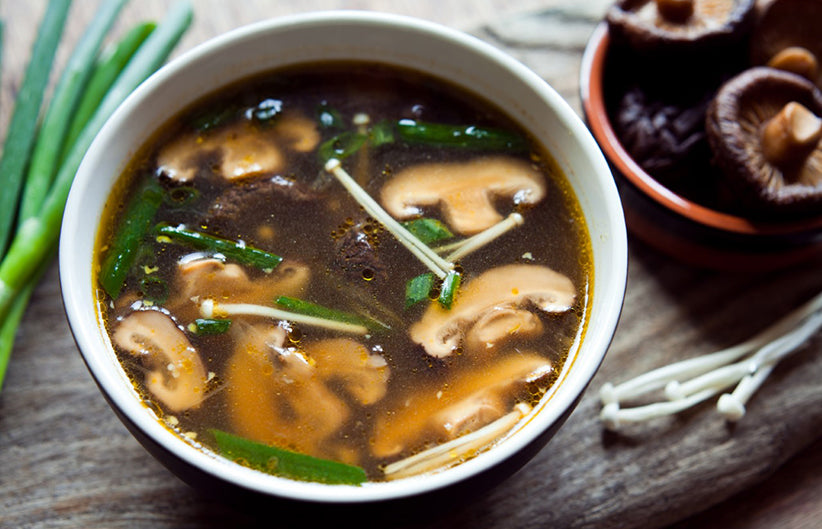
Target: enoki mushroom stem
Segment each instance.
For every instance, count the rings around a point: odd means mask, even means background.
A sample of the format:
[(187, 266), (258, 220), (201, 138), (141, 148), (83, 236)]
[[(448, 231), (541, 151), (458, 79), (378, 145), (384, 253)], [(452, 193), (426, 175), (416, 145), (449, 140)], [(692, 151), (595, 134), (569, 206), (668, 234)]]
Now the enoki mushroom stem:
[(444, 279), (450, 271), (454, 269), (453, 263), (448, 262), (437, 254), (407, 230), (389, 214), (369, 195), (364, 191), (342, 167), (339, 160), (332, 158), (325, 164), (325, 170), (333, 175), (346, 189), (349, 193), (366, 211), (370, 215), (379, 222), (440, 279)]
[(462, 461), (467, 457), (472, 455), (511, 429), (524, 417), (530, 412), (531, 407), (524, 403), (518, 403), (511, 412), (491, 423), (471, 433), (462, 436), (443, 444), (390, 464), (385, 467), (384, 474), (387, 479), (397, 479), (418, 474)]
[[(694, 406), (736, 384), (733, 392), (722, 394), (717, 403), (717, 409), (727, 420), (736, 421), (744, 416), (746, 403), (767, 378), (778, 362), (795, 351), (822, 327), (822, 293), (753, 338), (739, 345), (711, 354), (694, 358), (659, 368), (616, 386), (610, 383), (604, 384), (599, 394), (603, 405), (600, 417), (607, 429), (615, 429), (624, 424), (645, 421), (674, 414)], [(637, 397), (665, 386), (667, 401), (626, 408), (621, 407), (624, 400)]]
[(286, 311), (267, 306), (250, 304), (228, 304), (218, 303), (211, 299), (206, 299), (200, 305), (200, 312), (203, 317), (208, 318), (229, 316), (236, 315), (257, 316), (279, 320), (288, 321), (352, 334), (365, 335), (370, 331), (362, 325), (326, 319), (308, 315)]
[(444, 258), (448, 261), (454, 262), (467, 255), (479, 249), (513, 229), (523, 224), (525, 219), (518, 213), (512, 213), (505, 219), (491, 227), (469, 238), (459, 242), (456, 246), (452, 246), (453, 251)]
[(761, 139), (762, 150), (766, 159), (777, 166), (788, 166), (801, 163), (816, 147), (822, 137), (822, 120), (805, 107), (797, 102), (788, 102), (778, 114), (766, 122), (762, 130)]

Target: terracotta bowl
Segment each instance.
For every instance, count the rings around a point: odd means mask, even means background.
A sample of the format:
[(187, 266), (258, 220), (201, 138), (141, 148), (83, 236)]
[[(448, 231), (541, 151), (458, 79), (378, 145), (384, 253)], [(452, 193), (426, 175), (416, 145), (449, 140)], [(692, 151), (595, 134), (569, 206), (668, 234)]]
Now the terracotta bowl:
[(704, 206), (678, 194), (663, 185), (641, 167), (632, 158), (620, 141), (610, 120), (606, 97), (609, 86), (609, 65), (613, 55), (609, 50), (610, 42), (607, 24), (603, 22), (596, 28), (589, 41), (582, 60), (580, 86), (585, 119), (613, 169), (625, 212), (627, 225), (632, 236), (685, 263), (717, 269), (768, 269), (822, 258), (822, 216), (800, 221), (773, 223), (759, 222)]
[[(493, 485), (519, 468), (547, 442), (571, 412), (599, 366), (610, 343), (621, 309), (627, 274), (626, 232), (619, 197), (606, 161), (586, 127), (566, 102), (534, 72), (490, 45), (463, 33), (417, 19), (367, 12), (349, 11), (314, 13), (265, 21), (222, 35), (180, 56), (143, 83), (108, 121), (89, 150), (75, 178), (67, 204), (61, 238), (60, 265), (62, 291), (70, 326), (87, 366), (115, 412), (138, 439), (155, 456), (187, 482), (225, 497), (256, 497), (266, 502), (274, 520), (281, 520), (279, 511), (270, 508), (272, 501), (303, 504), (315, 516), (317, 506), (385, 505), (411, 498), (423, 499), (423, 514), (455, 493)], [(93, 283), (94, 246), (105, 203), (117, 179), (137, 149), (172, 115), (210, 91), (261, 72), (298, 63), (311, 63), (321, 60), (366, 60), (417, 69), (469, 89), (505, 109), (551, 151), (566, 174), (579, 199), (592, 241), (595, 283), (589, 293), (592, 323), (572, 350), (557, 382), (525, 421), (505, 441), (462, 464), (446, 470), (394, 481), (353, 486), (298, 482), (258, 472), (192, 446), (166, 428), (142, 402), (119, 363), (101, 323)]]

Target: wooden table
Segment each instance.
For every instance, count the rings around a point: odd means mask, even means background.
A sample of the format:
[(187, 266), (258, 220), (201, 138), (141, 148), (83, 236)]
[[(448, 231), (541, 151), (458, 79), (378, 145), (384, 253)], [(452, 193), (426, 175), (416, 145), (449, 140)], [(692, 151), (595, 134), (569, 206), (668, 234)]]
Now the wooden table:
[[(791, 402), (792, 388), (804, 388), (800, 397), (817, 404), (821, 392), (816, 390), (822, 345), (817, 337), (793, 362), (781, 369), (751, 402), (748, 416), (734, 429), (721, 424), (707, 404), (680, 420), (636, 435), (605, 433), (596, 417), (599, 407), (595, 392), (607, 380), (619, 381), (657, 365), (663, 359), (708, 352), (743, 340), (822, 288), (822, 276), (815, 265), (762, 273), (719, 273), (683, 266), (632, 240), (628, 289), (624, 312), (610, 353), (586, 397), (558, 436), (525, 469), (491, 492), (419, 526), (456, 527), (659, 527), (663, 526), (716, 528), (817, 527), (822, 516), (822, 443), (809, 425), (820, 417), (790, 422), (778, 407)], [(261, 520), (233, 506), (207, 498), (178, 480), (138, 445), (108, 408), (78, 355), (62, 312), (57, 271), (54, 265), (36, 291), (19, 332), (13, 358), (0, 399), (0, 528), (78, 527), (239, 527), (276, 519), (276, 512)], [(267, 17), (318, 9), (339, 8), (373, 9), (418, 16), (473, 32), (508, 50), (549, 80), (578, 111), (577, 78), (582, 42), (604, 0), (576, 1), (575, 12), (588, 11), (587, 19), (562, 24), (563, 33), (540, 32), (540, 12), (574, 3), (561, 0), (360, 0), (356, 1), (314, 0), (195, 0), (196, 20), (177, 53), (232, 28)], [(45, 1), (3, 2), (0, 14), (6, 23), (0, 118), (5, 125)], [(57, 61), (63, 64), (97, 3), (82, 1), (75, 4)], [(119, 34), (137, 20), (162, 17), (165, 0), (143, 0), (129, 4), (115, 30)], [(745, 454), (744, 443), (772, 427), (779, 430), (779, 444), (754, 444), (755, 453)], [(716, 477), (700, 482), (693, 474), (704, 450), (705, 472)], [(685, 452), (693, 456), (678, 467), (664, 462)], [(575, 515), (562, 512), (577, 499), (584, 509)], [(676, 479), (687, 479), (690, 491), (678, 490)], [(717, 461), (727, 461), (727, 476)], [(719, 459), (726, 448), (731, 460)]]

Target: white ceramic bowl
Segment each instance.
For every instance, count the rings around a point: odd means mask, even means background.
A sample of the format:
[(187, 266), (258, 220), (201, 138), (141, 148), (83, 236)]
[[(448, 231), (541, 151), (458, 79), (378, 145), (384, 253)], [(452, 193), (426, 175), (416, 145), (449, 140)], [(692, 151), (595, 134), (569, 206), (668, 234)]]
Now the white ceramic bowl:
[[(627, 260), (626, 234), (620, 201), (608, 166), (592, 136), (564, 100), (537, 75), (510, 57), (476, 38), (424, 21), (376, 13), (350, 11), (315, 13), (269, 20), (236, 30), (207, 42), (176, 59), (140, 86), (107, 122), (89, 150), (77, 174), (67, 204), (60, 244), (61, 284), (69, 323), (86, 364), (111, 406), (138, 439), (167, 466), (191, 484), (254, 495), (327, 504), (371, 504), (493, 483), (514, 472), (542, 447), (570, 413), (599, 366), (610, 343), (621, 310), (626, 280)], [(590, 322), (581, 344), (568, 360), (555, 388), (543, 399), (536, 414), (505, 442), (469, 461), (439, 473), (358, 487), (296, 482), (263, 474), (193, 448), (166, 429), (138, 399), (134, 390), (117, 361), (109, 341), (101, 327), (95, 299), (91, 266), (98, 225), (109, 191), (135, 152), (168, 118), (193, 101), (233, 81), (284, 65), (334, 59), (368, 60), (408, 67), (438, 76), (474, 92), (503, 108), (548, 148), (570, 180), (584, 211), (593, 245), (594, 276)]]

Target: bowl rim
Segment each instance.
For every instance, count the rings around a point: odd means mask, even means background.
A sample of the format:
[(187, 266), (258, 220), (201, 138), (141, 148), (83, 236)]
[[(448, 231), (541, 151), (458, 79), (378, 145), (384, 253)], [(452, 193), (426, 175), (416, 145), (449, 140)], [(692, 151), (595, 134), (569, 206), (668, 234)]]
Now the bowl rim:
[[(612, 340), (620, 314), (627, 280), (627, 237), (619, 198), (606, 161), (589, 131), (563, 98), (538, 75), (510, 56), (478, 38), (439, 24), (407, 16), (365, 11), (319, 11), (275, 18), (240, 27), (208, 40), (185, 52), (162, 68), (137, 88), (115, 112), (94, 140), (81, 165), (68, 199), (60, 242), (60, 277), (66, 313), (78, 347), (93, 377), (115, 411), (124, 415), (145, 435), (188, 465), (244, 489), (287, 499), (344, 504), (400, 499), (424, 494), (469, 480), (511, 458), (536, 440), (573, 408), (599, 367)], [(602, 319), (594, 326), (589, 323), (585, 341), (591, 344), (585, 361), (579, 361), (570, 380), (565, 380), (566, 389), (553, 395), (556, 405), (537, 414), (504, 442), (470, 460), (441, 472), (389, 482), (371, 483), (358, 487), (299, 482), (257, 472), (220, 457), (193, 448), (165, 428), (157, 418), (146, 412), (145, 405), (122, 385), (122, 374), (111, 368), (111, 347), (98, 351), (100, 330), (96, 319), (93, 330), (84, 313), (89, 310), (87, 299), (95, 300), (91, 292), (83, 292), (78, 278), (92, 275), (90, 264), (70, 248), (74, 232), (82, 229), (82, 191), (87, 189), (106, 143), (127, 123), (127, 119), (155, 90), (174, 79), (176, 73), (187, 65), (205, 60), (211, 53), (263, 34), (308, 26), (336, 24), (341, 23), (414, 31), (421, 38), (441, 41), (442, 45), (460, 47), (506, 69), (522, 83), (539, 94), (578, 143), (597, 173), (597, 179), (607, 200), (604, 220), (610, 228), (609, 265), (614, 267), (614, 282), (596, 294), (603, 299), (594, 298), (591, 311), (601, 302)]]
[(622, 176), (658, 205), (702, 226), (743, 235), (793, 235), (822, 228), (822, 215), (814, 218), (771, 223), (753, 220), (707, 207), (692, 201), (674, 192), (659, 182), (639, 165), (623, 146), (610, 121), (604, 98), (604, 78), (609, 46), (611, 40), (607, 21), (601, 21), (591, 35), (584, 51), (580, 69), (580, 91), (584, 116), (593, 134), (608, 159)]

